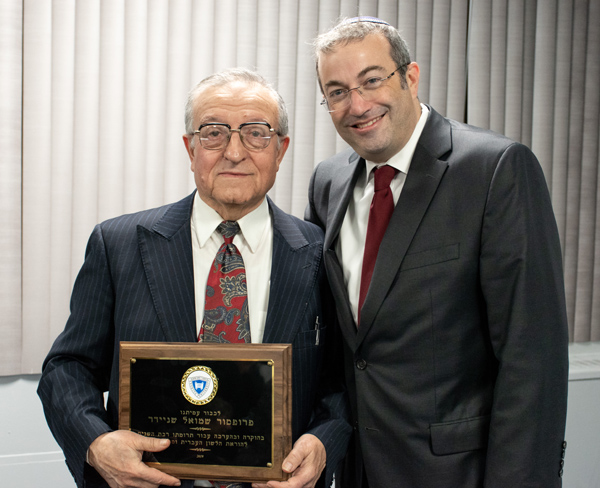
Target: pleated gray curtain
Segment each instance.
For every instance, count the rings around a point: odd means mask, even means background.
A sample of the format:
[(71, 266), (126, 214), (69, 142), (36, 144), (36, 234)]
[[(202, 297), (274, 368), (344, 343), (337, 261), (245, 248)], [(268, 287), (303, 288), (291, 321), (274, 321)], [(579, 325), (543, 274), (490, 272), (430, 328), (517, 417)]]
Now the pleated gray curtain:
[(22, 185), (21, 170), (21, 128), (22, 112), (21, 108), (22, 82), (22, 7), (20, 2), (2, 2), (0, 6), (0, 339), (0, 374), (15, 374), (20, 372), (22, 350), (21, 331), (22, 327), (21, 304), (21, 189)]
[(0, 314), (0, 375), (38, 373), (44, 356), (67, 319), (70, 293), (92, 226), (103, 219), (177, 200), (195, 187), (183, 143), (183, 109), (187, 92), (200, 79), (216, 71), (235, 66), (256, 68), (277, 86), (289, 106), (292, 142), (270, 195), (284, 209), (299, 216), (303, 215), (309, 178), (315, 164), (345, 147), (322, 108), (308, 42), (318, 33), (328, 28), (339, 16), (372, 15), (388, 20), (402, 31), (421, 70), (420, 98), (446, 116), (501, 132), (532, 147), (543, 166), (552, 195), (563, 247), (571, 340), (600, 341), (600, 209), (598, 199), (600, 61), (600, 0), (415, 0), (409, 1), (371, 0), (4, 0), (0, 5), (0, 154)]
[(467, 121), (475, 125), (491, 128), (531, 147), (542, 165), (551, 193), (563, 250), (570, 339), (576, 342), (600, 341), (600, 218), (599, 183), (600, 52), (600, 0), (494, 0), (486, 2), (472, 1), (468, 48), (468, 84)]

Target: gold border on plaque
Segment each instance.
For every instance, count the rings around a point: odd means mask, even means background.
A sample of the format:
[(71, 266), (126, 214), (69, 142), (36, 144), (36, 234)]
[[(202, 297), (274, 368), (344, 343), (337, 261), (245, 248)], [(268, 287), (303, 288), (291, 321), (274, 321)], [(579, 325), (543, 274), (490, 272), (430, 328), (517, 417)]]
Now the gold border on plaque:
[[(262, 361), (271, 366), (272, 385), (271, 450), (271, 462), (264, 466), (248, 466), (147, 462), (150, 466), (182, 479), (204, 479), (255, 482), (265, 482), (269, 480), (282, 481), (290, 477), (281, 468), (283, 460), (291, 450), (291, 431), (292, 397), (291, 382), (292, 346), (288, 344), (245, 344), (171, 343), (120, 342), (119, 429), (130, 430), (130, 421), (131, 365), (138, 359), (182, 360), (198, 360), (198, 365), (202, 365), (202, 361)], [(190, 407), (196, 406), (191, 402)]]

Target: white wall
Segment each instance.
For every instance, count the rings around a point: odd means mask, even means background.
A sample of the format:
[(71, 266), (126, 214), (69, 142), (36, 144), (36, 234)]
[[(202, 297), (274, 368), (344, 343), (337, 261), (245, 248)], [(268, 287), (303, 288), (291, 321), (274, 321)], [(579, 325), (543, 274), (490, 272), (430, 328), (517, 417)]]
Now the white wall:
[(569, 405), (566, 438), (568, 442), (565, 461), (564, 488), (600, 488), (600, 379), (593, 380), (570, 381), (569, 388)]
[[(61, 451), (49, 432), (36, 391), (39, 375), (0, 377), (0, 487), (5, 488), (37, 488), (41, 486), (52, 488), (70, 488), (75, 486), (66, 466)], [(570, 346), (570, 362), (569, 403), (566, 437), (568, 443), (565, 462), (563, 488), (600, 488), (600, 357), (600, 343), (588, 344), (575, 344)]]
[(570, 359), (569, 392), (566, 435), (567, 445), (564, 471), (563, 488), (600, 488), (600, 342), (571, 344), (569, 353)]
[(36, 488), (43, 486), (50, 488), (69, 488), (76, 486), (65, 464), (61, 450), (54, 440), (46, 424), (41, 404), (36, 392), (40, 375), (18, 376), (0, 377), (0, 487), (5, 488)]

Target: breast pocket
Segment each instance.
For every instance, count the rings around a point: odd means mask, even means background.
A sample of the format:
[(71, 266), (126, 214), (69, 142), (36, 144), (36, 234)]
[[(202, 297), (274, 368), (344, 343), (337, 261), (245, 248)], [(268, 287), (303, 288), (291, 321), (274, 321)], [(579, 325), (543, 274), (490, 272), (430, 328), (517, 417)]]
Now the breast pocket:
[(459, 243), (453, 244), (418, 252), (410, 253), (406, 255), (401, 266), (401, 271), (403, 271), (432, 265), (458, 259), (460, 255), (460, 248)]
[(311, 330), (301, 332), (297, 334), (295, 340), (294, 338), (293, 347), (295, 349), (302, 349), (312, 347), (316, 347), (322, 345), (325, 333), (325, 327)]

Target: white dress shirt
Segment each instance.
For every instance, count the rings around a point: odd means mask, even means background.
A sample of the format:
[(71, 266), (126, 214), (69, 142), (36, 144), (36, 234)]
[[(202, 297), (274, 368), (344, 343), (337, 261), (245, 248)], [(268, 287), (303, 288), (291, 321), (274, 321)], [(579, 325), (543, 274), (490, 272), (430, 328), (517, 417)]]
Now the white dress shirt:
[(358, 179), (351, 198), (340, 230), (340, 234), (336, 246), (336, 252), (339, 258), (343, 269), (344, 279), (348, 292), (351, 308), (356, 324), (358, 316), (358, 307), (363, 259), (370, 206), (374, 193), (374, 175), (372, 170), (376, 167), (387, 163), (399, 171), (390, 184), (395, 206), (397, 203), (406, 179), (415, 149), (428, 117), (429, 109), (421, 103), (422, 113), (409, 140), (401, 150), (385, 163), (377, 164), (366, 160), (366, 170), (363, 178)]
[[(234, 237), (233, 242), (241, 253), (245, 265), (251, 338), (251, 343), (261, 343), (263, 337), (269, 297), (273, 242), (273, 225), (266, 197), (260, 206), (239, 220), (240, 232)], [(216, 229), (223, 220), (218, 213), (206, 204), (196, 192), (192, 210), (191, 223), (195, 299), (197, 335), (200, 331), (204, 313), (206, 285), (209, 271), (219, 248), (224, 241), (222, 236)]]

